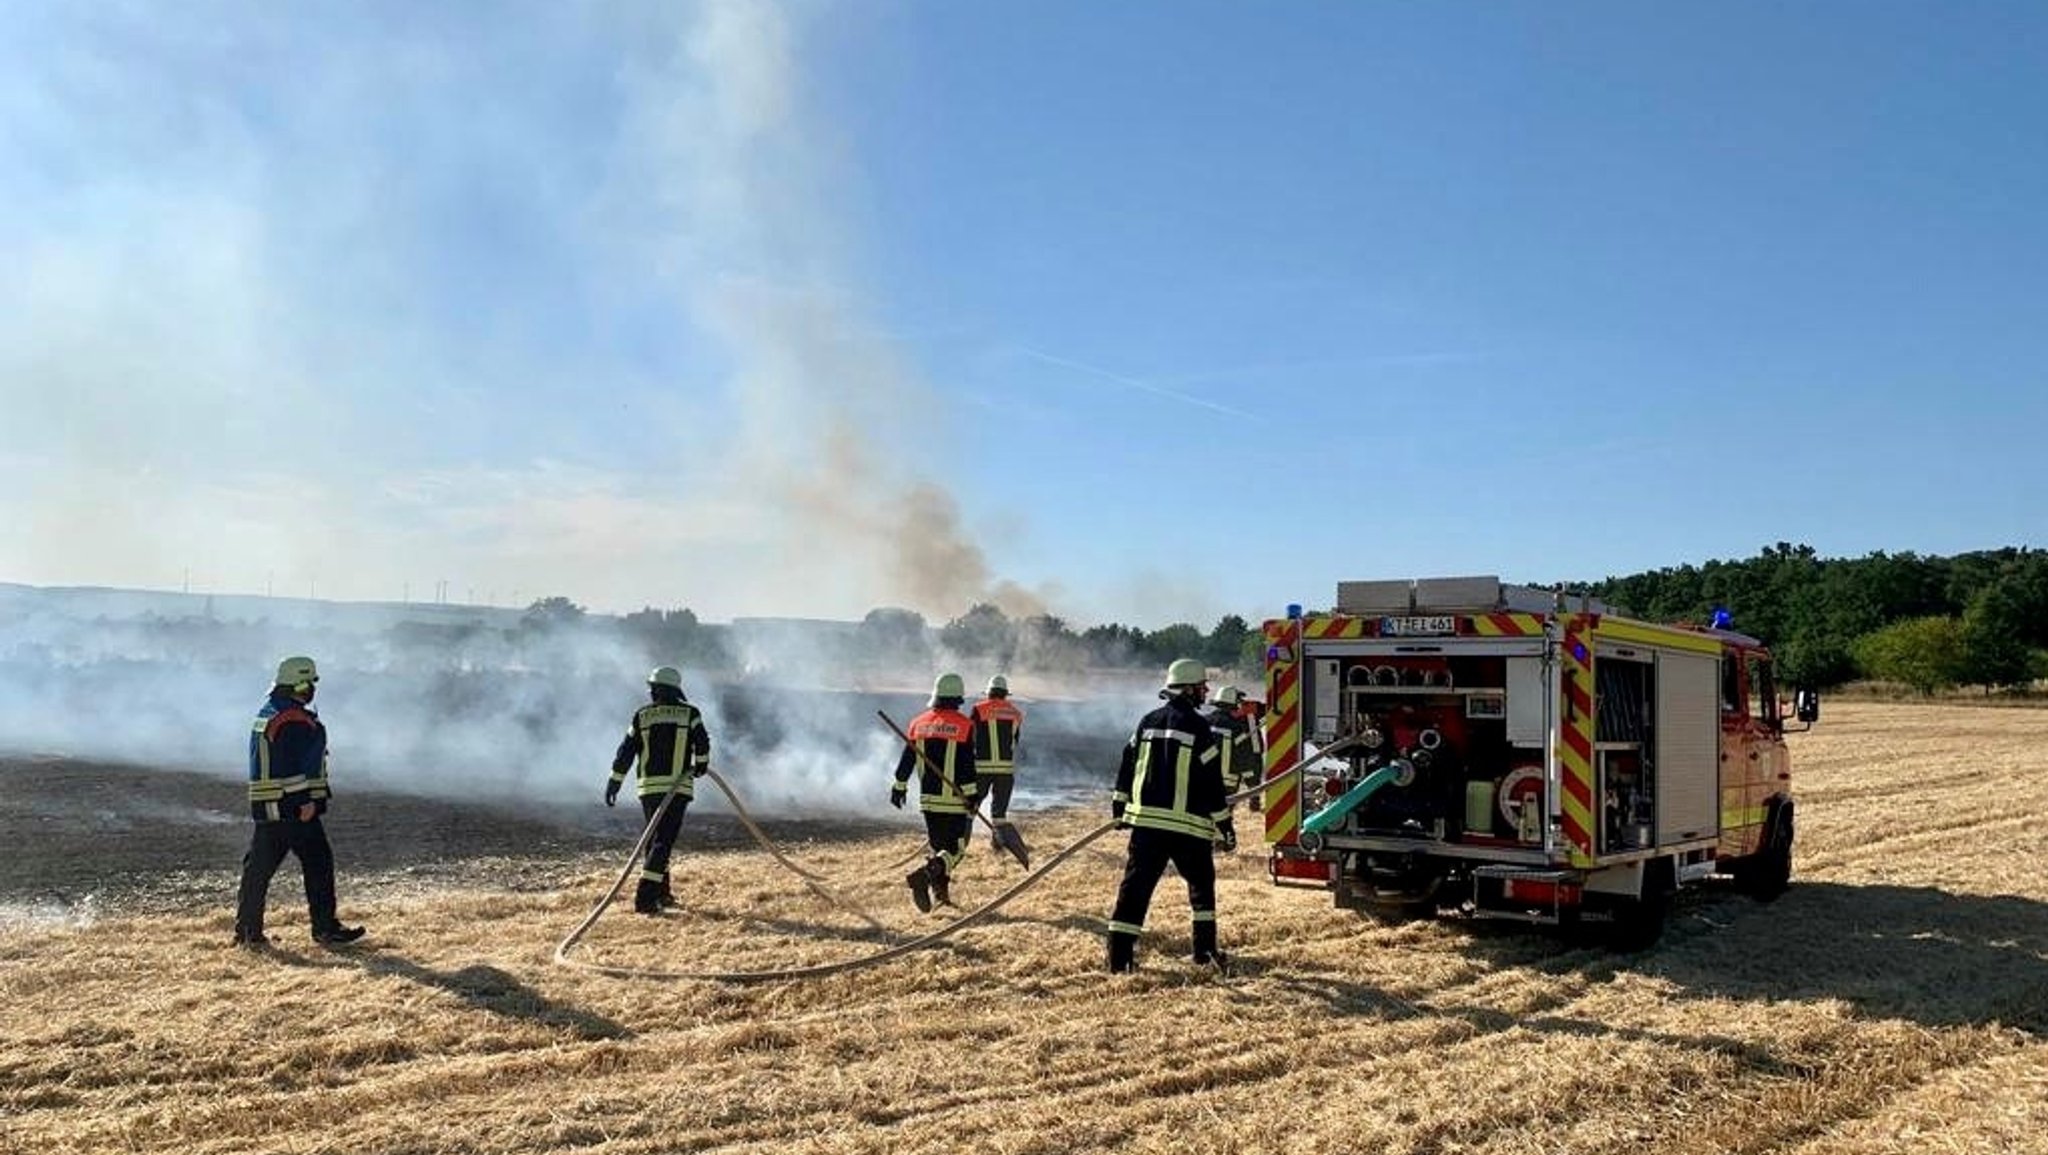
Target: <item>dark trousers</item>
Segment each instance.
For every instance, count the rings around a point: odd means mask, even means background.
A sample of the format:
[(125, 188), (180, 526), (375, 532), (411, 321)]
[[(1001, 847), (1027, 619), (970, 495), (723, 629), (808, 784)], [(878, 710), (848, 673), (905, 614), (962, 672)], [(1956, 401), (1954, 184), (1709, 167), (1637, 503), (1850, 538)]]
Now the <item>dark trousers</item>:
[(255, 822), (249, 850), (245, 853), (237, 903), (236, 934), (247, 939), (263, 933), (268, 891), (272, 878), (288, 853), (297, 857), (302, 870), (312, 931), (317, 934), (338, 927), (334, 861), (322, 822), (317, 817), (310, 821), (291, 819)]
[(1215, 872), (1212, 843), (1199, 837), (1138, 826), (1131, 831), (1126, 867), (1111, 918), (1110, 953), (1112, 968), (1130, 964), (1138, 933), (1144, 925), (1153, 893), (1167, 864), (1171, 863), (1187, 884), (1193, 924), (1193, 955), (1202, 960), (1214, 952), (1216, 944), (1215, 905)]
[[(647, 848), (635, 901), (637, 909), (650, 909), (666, 898), (672, 901), (669, 876), (669, 862), (690, 799), (678, 794), (673, 797), (656, 828)], [(660, 795), (640, 797), (644, 816), (651, 820), (662, 802)]]
[(948, 876), (964, 855), (968, 845), (972, 819), (968, 814), (925, 811), (923, 815), (927, 829), (929, 848), (928, 862), (935, 861), (941, 864), (935, 874), (941, 877)]
[(983, 775), (980, 780), (985, 786), (984, 793), (988, 800), (990, 819), (998, 821), (1003, 820), (1006, 816), (1014, 785), (1014, 775), (1008, 773)]

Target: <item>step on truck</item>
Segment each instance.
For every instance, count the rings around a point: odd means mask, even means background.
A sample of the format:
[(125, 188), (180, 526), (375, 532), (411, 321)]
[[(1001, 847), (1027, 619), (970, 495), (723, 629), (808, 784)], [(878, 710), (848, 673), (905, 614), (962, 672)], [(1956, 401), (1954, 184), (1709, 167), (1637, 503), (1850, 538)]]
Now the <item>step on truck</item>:
[[(1478, 577), (1339, 582), (1335, 609), (1264, 622), (1266, 696), (1263, 813), (1274, 883), (1329, 889), (1337, 904), (1391, 920), (1443, 912), (1600, 930), (1620, 950), (1642, 949), (1659, 938), (1675, 891), (1714, 877), (1768, 901), (1790, 882), (1795, 813), (1784, 719), (1768, 650), (1718, 611), (1707, 625), (1659, 625), (1615, 613), (1596, 599)], [(1793, 700), (1794, 718), (1806, 729), (1819, 717), (1819, 696), (1802, 689)]]

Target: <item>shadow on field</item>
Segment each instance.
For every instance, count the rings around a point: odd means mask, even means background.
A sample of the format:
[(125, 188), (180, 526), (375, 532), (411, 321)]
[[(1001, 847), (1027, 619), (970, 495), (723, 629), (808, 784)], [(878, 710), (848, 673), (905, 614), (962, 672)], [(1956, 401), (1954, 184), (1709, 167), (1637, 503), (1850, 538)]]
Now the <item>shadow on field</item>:
[(472, 965), (453, 972), (439, 972), (385, 951), (348, 956), (364, 971), (373, 975), (397, 977), (453, 993), (476, 1009), (545, 1026), (571, 1030), (579, 1040), (628, 1039), (634, 1034), (623, 1025), (591, 1012), (553, 1002), (504, 971), (485, 965)]
[(1671, 952), (1654, 951), (1642, 957), (1646, 969), (1683, 985), (1690, 992), (1713, 997), (1777, 999), (1840, 998), (1867, 1016), (1905, 1019), (1930, 1027), (1999, 1023), (2038, 1035), (2048, 1034), (2048, 903), (2024, 897), (1957, 894), (1929, 887), (1804, 882), (1767, 907), (1732, 898), (1711, 904), (1704, 913), (1720, 933), (1684, 937)]
[(1780, 900), (1766, 906), (1736, 895), (1709, 892), (1679, 903), (1663, 941), (1650, 951), (1632, 955), (1574, 947), (1557, 936), (1508, 924), (1472, 924), (1464, 950), (1496, 965), (1596, 975), (1630, 971), (1671, 982), (1689, 996), (1753, 1000), (1841, 1000), (1866, 1017), (1907, 1020), (1930, 1028), (1996, 1024), (2048, 1036), (2048, 903), (2024, 897), (1957, 894), (1930, 887), (1797, 882)]

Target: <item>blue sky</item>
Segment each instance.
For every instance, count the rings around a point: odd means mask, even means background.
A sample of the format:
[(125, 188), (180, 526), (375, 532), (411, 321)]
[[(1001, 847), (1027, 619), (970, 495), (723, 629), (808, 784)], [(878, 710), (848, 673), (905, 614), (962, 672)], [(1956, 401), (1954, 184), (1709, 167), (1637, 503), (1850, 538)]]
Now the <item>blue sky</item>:
[(1153, 625), (1325, 600), (1337, 578), (1490, 572), (1530, 581), (1597, 577), (1804, 540), (1827, 554), (2048, 545), (2048, 464), (2033, 444), (2048, 412), (2048, 9), (2036, 4), (946, 4), (897, 2), (824, 5), (12, 5), (0, 72), (0, 580), (305, 592), (344, 598), (569, 596), (602, 609), (688, 604), (707, 614), (848, 614), (904, 603), (943, 619), (975, 600)]

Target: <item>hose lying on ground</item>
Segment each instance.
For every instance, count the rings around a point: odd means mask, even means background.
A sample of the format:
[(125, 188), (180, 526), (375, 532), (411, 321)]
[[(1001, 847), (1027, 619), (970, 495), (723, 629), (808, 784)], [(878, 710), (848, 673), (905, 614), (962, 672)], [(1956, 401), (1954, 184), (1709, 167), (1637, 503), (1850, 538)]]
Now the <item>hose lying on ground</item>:
[[(551, 960), (558, 965), (613, 977), (736, 982), (753, 982), (819, 978), (877, 965), (934, 945), (980, 921), (1032, 887), (1088, 845), (1119, 827), (1113, 820), (1087, 832), (989, 902), (940, 929), (871, 954), (829, 963), (756, 971), (676, 971), (589, 963), (567, 957), (618, 895), (636, 867), (675, 792), (673, 783), (642, 833), (612, 886), (582, 921), (557, 945)], [(803, 879), (807, 887), (829, 904), (853, 910), (877, 930), (888, 931), (863, 911), (816, 884), (815, 879), (786, 858), (746, 812), (732, 788), (715, 772), (707, 772), (734, 806), (744, 825), (777, 861)], [(1226, 796), (1231, 805), (1251, 797), (1354, 743), (1349, 739), (1332, 745), (1252, 788)]]
[(847, 972), (883, 963), (938, 943), (976, 923), (1017, 897), (1090, 843), (1116, 828), (1116, 823), (1106, 823), (1090, 831), (1046, 861), (1038, 870), (1028, 875), (989, 902), (936, 931), (868, 955), (830, 963), (756, 971), (714, 972), (659, 970), (588, 963), (570, 959), (567, 954), (615, 897), (633, 868), (632, 860), (611, 890), (578, 927), (558, 945), (553, 960), (560, 965), (615, 977), (746, 982), (817, 978)]

